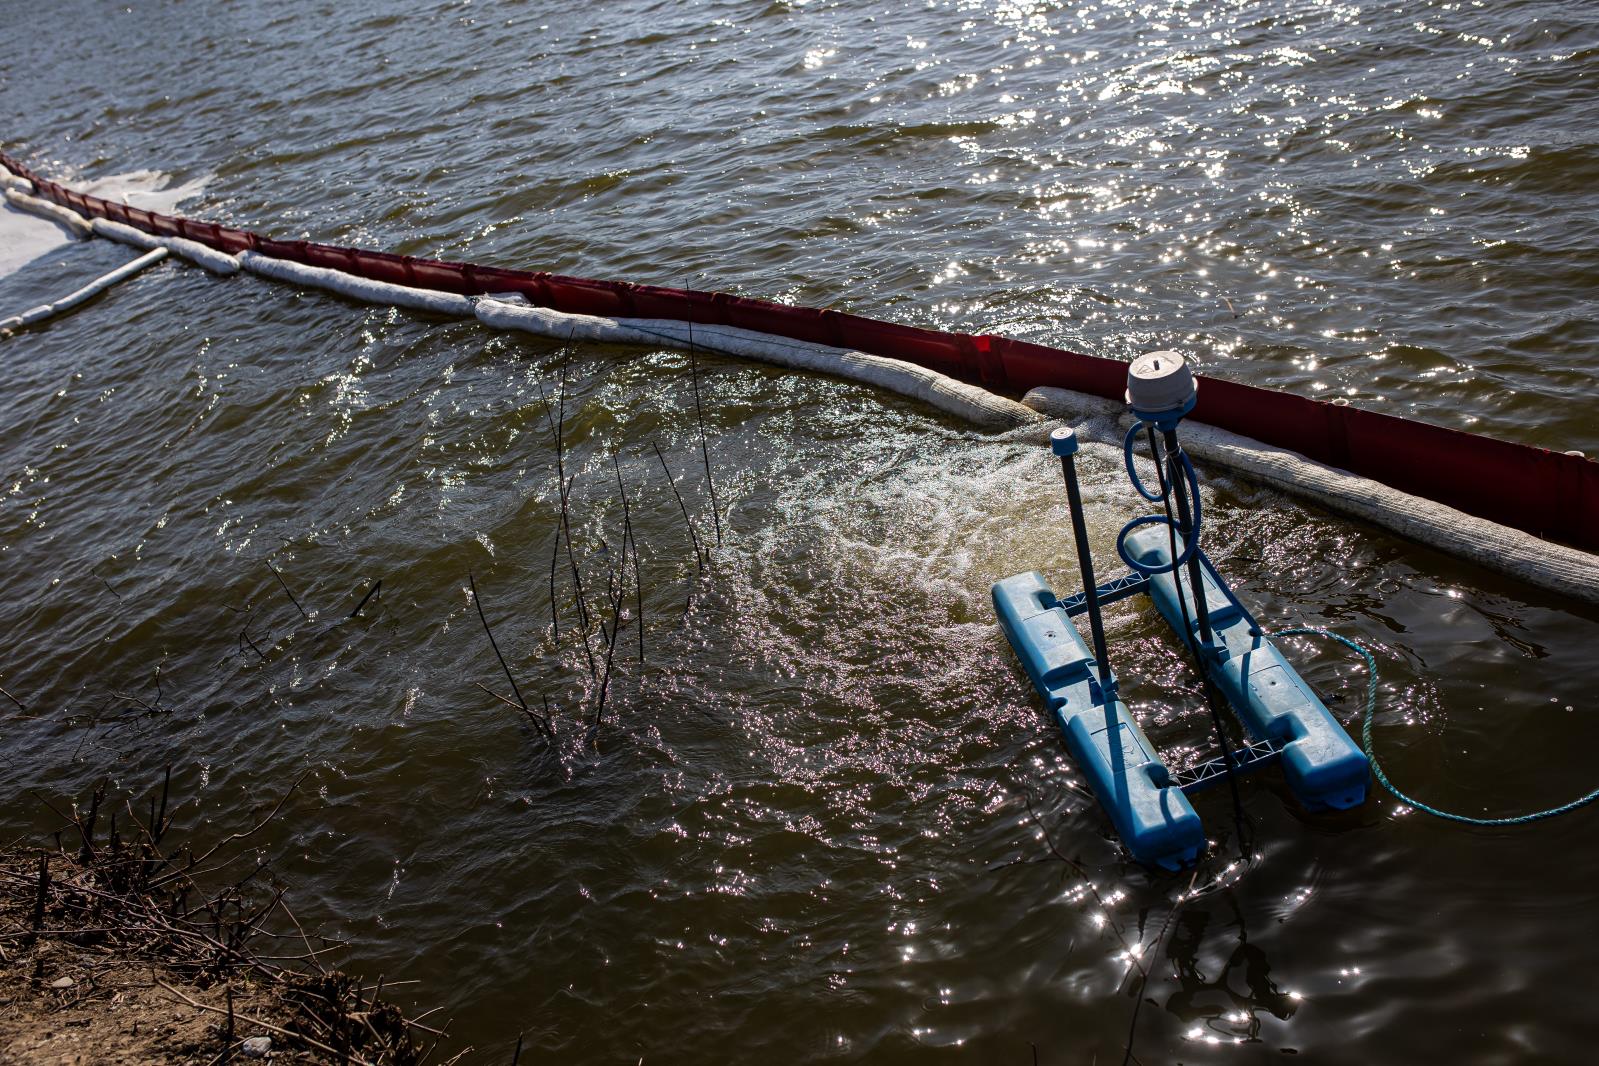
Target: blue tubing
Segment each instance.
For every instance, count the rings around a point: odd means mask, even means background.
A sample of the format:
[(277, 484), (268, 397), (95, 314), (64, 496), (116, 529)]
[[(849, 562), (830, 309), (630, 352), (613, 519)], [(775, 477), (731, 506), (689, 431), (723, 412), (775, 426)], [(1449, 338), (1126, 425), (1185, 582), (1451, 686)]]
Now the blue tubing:
[(1136, 529), (1147, 524), (1160, 524), (1179, 528), (1178, 523), (1162, 515), (1151, 514), (1135, 519), (1127, 523), (1118, 534), (1116, 545), (1117, 552), (1125, 564), (1135, 571), (1147, 577), (1172, 571), (1187, 564), (1196, 549), (1198, 541), (1196, 537), (1189, 538), (1186, 542), (1183, 551), (1177, 559), (1167, 564), (1151, 566), (1134, 558), (1126, 546), (1126, 539)]
[[(1134, 571), (1147, 577), (1172, 571), (1187, 564), (1198, 548), (1202, 523), (1202, 512), (1196, 471), (1186, 452), (1179, 448), (1176, 453), (1188, 483), (1192, 512), (1191, 530), (1184, 532), (1173, 519), (1161, 514), (1147, 515), (1133, 520), (1125, 525), (1117, 536), (1116, 550), (1123, 562)], [(1180, 556), (1167, 564), (1151, 566), (1136, 559), (1126, 546), (1127, 539), (1133, 530), (1147, 524), (1161, 524), (1171, 526), (1182, 532), (1185, 546)], [(1137, 434), (1145, 426), (1140, 421), (1132, 426), (1124, 439), (1124, 459), (1127, 473), (1136, 491), (1149, 502), (1162, 502), (1171, 491), (1168, 484), (1165, 493), (1150, 493), (1137, 475), (1134, 463), (1134, 445)], [(1154, 461), (1158, 464), (1162, 459), (1156, 454)]]
[(1438, 809), (1414, 798), (1401, 791), (1390, 781), (1381, 767), (1375, 754), (1372, 736), (1373, 719), (1377, 693), (1377, 666), (1374, 658), (1367, 648), (1350, 639), (1324, 629), (1309, 627), (1297, 627), (1280, 631), (1272, 636), (1313, 635), (1334, 639), (1360, 654), (1368, 671), (1367, 695), (1362, 720), (1362, 744), (1376, 778), (1389, 793), (1407, 805), (1439, 818), (1469, 825), (1493, 827), (1523, 825), (1565, 814), (1599, 801), (1599, 788), (1574, 800), (1559, 806), (1525, 814), (1496, 818), (1484, 818), (1459, 814)]
[(1147, 501), (1159, 504), (1164, 498), (1164, 493), (1152, 493), (1146, 489), (1136, 471), (1133, 454), (1136, 435), (1146, 426), (1141, 422), (1135, 422), (1129, 429), (1124, 438), (1124, 460), (1127, 474), (1135, 490)]

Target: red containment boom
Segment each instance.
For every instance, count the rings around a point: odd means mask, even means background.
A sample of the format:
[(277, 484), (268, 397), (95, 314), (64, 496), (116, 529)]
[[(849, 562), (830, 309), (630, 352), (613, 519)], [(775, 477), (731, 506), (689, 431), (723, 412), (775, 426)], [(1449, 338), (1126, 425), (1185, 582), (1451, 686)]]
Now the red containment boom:
[[(34, 184), (37, 195), (89, 217), (104, 217), (156, 235), (183, 237), (234, 255), (245, 250), (380, 281), (467, 295), (517, 291), (534, 304), (565, 313), (621, 318), (654, 318), (723, 325), (907, 361), (998, 392), (1019, 395), (1032, 387), (1053, 386), (1120, 400), (1127, 370), (1122, 362), (991, 335), (968, 335), (896, 324), (842, 312), (799, 307), (733, 295), (447, 262), (301, 241), (277, 241), (244, 230), (153, 213), (73, 191), (37, 175), (1, 152), (0, 163)], [(1193, 418), (1500, 524), (1599, 554), (1599, 464), (1585, 458), (1206, 376)]]

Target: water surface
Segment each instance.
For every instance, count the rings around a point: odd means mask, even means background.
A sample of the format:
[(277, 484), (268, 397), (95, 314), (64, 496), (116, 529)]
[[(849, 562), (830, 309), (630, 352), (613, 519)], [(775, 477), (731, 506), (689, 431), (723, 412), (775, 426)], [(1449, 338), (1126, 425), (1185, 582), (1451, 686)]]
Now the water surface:
[[(1271, 774), (1246, 783), (1247, 863), (1224, 792), (1198, 803), (1217, 846), (1195, 880), (1152, 878), (1126, 862), (990, 618), (988, 584), (1024, 568), (1075, 584), (1056, 472), (1041, 446), (981, 435), (917, 404), (846, 383), (707, 358), (697, 368), (724, 540), (702, 572), (653, 447), (659, 444), (704, 542), (715, 542), (688, 361), (682, 354), (561, 345), (164, 263), (71, 316), (6, 341), (0, 409), (0, 682), (30, 709), (3, 725), (4, 823), (15, 832), (51, 824), (27, 792), (83, 794), (100, 776), (138, 792), (171, 765), (201, 834), (242, 828), (309, 768), (291, 814), (260, 839), (301, 918), (353, 942), (347, 965), (396, 980), (487, 1062), (507, 1062), (519, 1031), (551, 1061), (1008, 1062), (1118, 1062), (1130, 1029), (1139, 1062), (1586, 1061), (1596, 1027), (1586, 1000), (1599, 819), (1586, 814), (1515, 830), (1469, 830), (1432, 821), (1381, 796), (1344, 820), (1301, 817)], [(1585, 6), (1566, 2), (1424, 4), (919, 2), (321, 4), (294, 1), (205, 8), (5, 5), (0, 61), (7, 150), (72, 181), (144, 169), (205, 186), (184, 211), (270, 233), (519, 267), (721, 289), (1114, 355), (1177, 345), (1210, 373), (1550, 447), (1596, 450), (1593, 288), (1599, 277), (1599, 153), (1591, 123), (1599, 44)], [(1211, 476), (1209, 547), (1267, 625), (1325, 624), (1374, 647), (1383, 668), (1378, 740), (1393, 777), (1442, 806), (1491, 815), (1561, 802), (1592, 787), (1594, 613), (1235, 481)], [(564, 552), (557, 560), (558, 635), (551, 625), (550, 566), (560, 506), (547, 408), (563, 382), (573, 544), (593, 606), (622, 556), (621, 478), (642, 563), (644, 663), (635, 604), (619, 635), (601, 725)], [(1124, 603), (1109, 618), (1117, 665), (1148, 732), (1176, 763), (1205, 755), (1209, 720), (1178, 651), (1147, 609)], [(60, 248), (0, 281), (4, 308), (58, 295), (129, 254), (99, 242)], [(466, 590), (470, 574), (525, 695), (556, 702), (553, 746), (474, 683), (506, 690)], [(1113, 532), (1137, 510), (1110, 452), (1084, 457), (1094, 542), (1107, 569)], [(1364, 678), (1344, 652), (1295, 641), (1294, 656), (1346, 724), (1357, 719)], [(1130, 949), (1149, 973), (1135, 1023)], [(377, 601), (339, 623), (380, 578)]]

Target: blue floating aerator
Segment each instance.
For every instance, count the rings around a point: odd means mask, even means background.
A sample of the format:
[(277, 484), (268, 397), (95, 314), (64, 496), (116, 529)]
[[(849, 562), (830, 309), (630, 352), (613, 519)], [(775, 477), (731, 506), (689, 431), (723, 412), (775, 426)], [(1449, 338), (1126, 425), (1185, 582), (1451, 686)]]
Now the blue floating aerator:
[[(1195, 407), (1198, 386), (1180, 353), (1161, 351), (1141, 355), (1129, 368), (1127, 400), (1137, 420), (1124, 441), (1125, 465), (1136, 492), (1165, 510), (1127, 523), (1117, 538), (1117, 550), (1131, 572), (1103, 585), (1096, 584), (1075, 463), (1078, 441), (1066, 426), (1051, 432), (1051, 450), (1062, 462), (1083, 592), (1060, 601), (1038, 571), (1008, 577), (991, 587), (996, 616), (1033, 684), (1060, 725), (1068, 747), (1124, 843), (1139, 863), (1172, 870), (1192, 864), (1205, 846), (1205, 833), (1188, 797), (1228, 777), (1280, 762), (1288, 783), (1307, 810), (1348, 809), (1365, 801), (1369, 762), (1314, 693), (1275, 648), (1199, 547), (1202, 520), (1197, 475), (1177, 439), (1177, 425)], [(1245, 744), (1177, 775), (1168, 770), (1118, 693), (1105, 642), (1101, 612), (1103, 605), (1146, 592), (1237, 716), (1247, 737)], [(1147, 489), (1134, 468), (1134, 448), (1142, 431), (1157, 467), (1159, 492)], [(1092, 645), (1086, 644), (1072, 619), (1087, 614)]]

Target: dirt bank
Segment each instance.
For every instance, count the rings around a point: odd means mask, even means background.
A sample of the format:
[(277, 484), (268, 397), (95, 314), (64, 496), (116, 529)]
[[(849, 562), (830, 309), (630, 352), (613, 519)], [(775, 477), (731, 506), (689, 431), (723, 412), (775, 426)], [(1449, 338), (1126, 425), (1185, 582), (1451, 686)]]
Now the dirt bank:
[(324, 966), (323, 958), (339, 945), (303, 931), (278, 890), (266, 887), (261, 863), (239, 863), (248, 873), (232, 881), (226, 873), (245, 839), (282, 811), (281, 799), (265, 820), (206, 849), (173, 842), (165, 787), (142, 822), (127, 801), (109, 801), (102, 788), (85, 805), (61, 816), (65, 824), (45, 844), (22, 842), (0, 850), (0, 1064), (196, 1064), (202, 1066), (259, 1061), (384, 1066), (422, 1066), (441, 1033), (409, 1020), (375, 988)]

